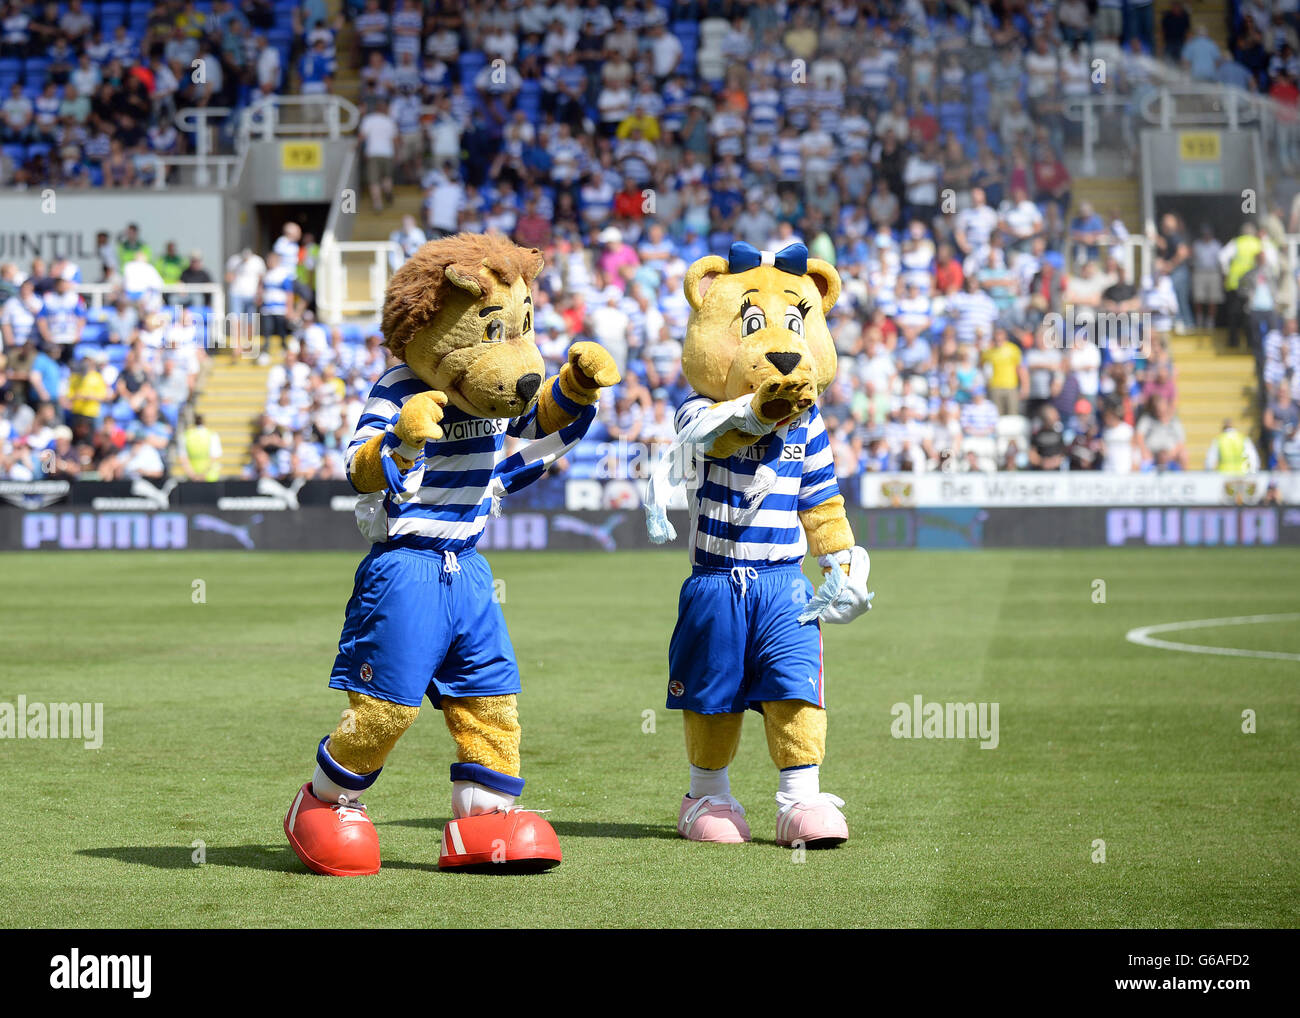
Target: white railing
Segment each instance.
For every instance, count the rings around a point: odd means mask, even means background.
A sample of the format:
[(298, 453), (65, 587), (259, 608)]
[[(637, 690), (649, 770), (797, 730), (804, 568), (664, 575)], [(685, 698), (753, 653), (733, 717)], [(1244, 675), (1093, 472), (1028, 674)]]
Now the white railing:
[[(199, 188), (225, 190), (235, 182), (241, 159), (236, 156), (194, 156), (154, 156), (152, 161), (156, 167), (151, 187), (156, 190), (164, 190), (171, 186), (191, 186)], [(169, 181), (170, 171), (174, 169), (186, 170), (193, 169), (193, 174), (185, 174), (182, 180)]]
[[(325, 324), (339, 324), (345, 316), (379, 318), (382, 314), (385, 293), (390, 271), (390, 257), (401, 249), (392, 241), (339, 241), (332, 236), (322, 238), (317, 269), (316, 303), (319, 315)], [(364, 296), (352, 299), (350, 285), (353, 272), (365, 271)]]
[(1131, 153), (1136, 145), (1132, 119), (1129, 113), (1129, 97), (1113, 93), (1094, 95), (1067, 96), (1063, 100), (1063, 114), (1067, 119), (1081, 124), (1081, 146), (1080, 173), (1085, 176), (1094, 176), (1098, 173), (1095, 150), (1098, 143), (1102, 119), (1118, 117), (1126, 151)]
[[(173, 295), (207, 297), (206, 303), (211, 307), (211, 319), (224, 324), (226, 313), (226, 298), (224, 285), (216, 283), (199, 284), (195, 283), (164, 284), (161, 293), (169, 297)], [(94, 311), (102, 311), (107, 298), (114, 297), (123, 290), (121, 283), (90, 283), (80, 282), (75, 285), (78, 293), (85, 297), (88, 309)]]
[(1165, 130), (1193, 126), (1219, 126), (1229, 130), (1237, 130), (1242, 126), (1260, 119), (1261, 111), (1272, 101), (1223, 85), (1189, 80), (1175, 84), (1167, 84), (1145, 95), (1139, 103), (1139, 111), (1146, 121)]
[[(237, 133), (242, 140), (253, 136), (264, 142), (286, 137), (325, 136), (334, 141), (356, 129), (360, 116), (357, 107), (344, 97), (326, 93), (309, 95), (275, 95), (256, 101), (241, 112)], [(291, 111), (295, 112), (293, 116), (285, 116)]]

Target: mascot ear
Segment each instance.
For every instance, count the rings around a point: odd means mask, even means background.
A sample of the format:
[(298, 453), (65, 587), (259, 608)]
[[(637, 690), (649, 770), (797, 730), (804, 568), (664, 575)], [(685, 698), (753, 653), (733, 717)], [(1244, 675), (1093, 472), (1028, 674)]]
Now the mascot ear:
[(444, 271), (445, 278), (456, 286), (468, 292), (475, 298), (481, 297), (483, 293), (483, 288), (477, 272), (472, 272), (456, 265), (447, 265)]
[(699, 311), (706, 293), (718, 275), (728, 272), (727, 260), (717, 255), (706, 255), (690, 265), (686, 273), (683, 286), (685, 295), (690, 305), (694, 310)]
[(811, 278), (821, 295), (821, 302), (823, 314), (827, 314), (836, 303), (841, 293), (841, 280), (835, 268), (826, 261), (815, 258), (809, 258), (807, 265), (807, 275)]
[(540, 250), (535, 248), (525, 249), (526, 256), (531, 256), (531, 266), (524, 274), (525, 282), (530, 283), (534, 280), (541, 271), (545, 264), (544, 258)]

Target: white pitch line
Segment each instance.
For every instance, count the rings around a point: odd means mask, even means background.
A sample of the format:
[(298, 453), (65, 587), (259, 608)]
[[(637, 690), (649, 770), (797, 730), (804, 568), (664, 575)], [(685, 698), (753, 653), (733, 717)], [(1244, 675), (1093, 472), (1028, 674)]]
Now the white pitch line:
[(1125, 637), (1128, 642), (1160, 649), (1227, 656), (1254, 657), (1281, 660), (1300, 661), (1300, 653), (1280, 652), (1186, 644), (1154, 638), (1149, 634), (1236, 625), (1244, 625), (1283, 620), (1300, 620), (1300, 613), (1243, 616), (1185, 621), (1141, 627), (1130, 630)]

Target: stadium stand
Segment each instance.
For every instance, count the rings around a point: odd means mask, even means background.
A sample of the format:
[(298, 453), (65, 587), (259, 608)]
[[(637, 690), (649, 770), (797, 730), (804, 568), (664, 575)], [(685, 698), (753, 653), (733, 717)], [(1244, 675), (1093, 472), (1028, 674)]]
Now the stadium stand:
[[(595, 339), (616, 353), (628, 379), (565, 467), (578, 477), (640, 470), (636, 445), (662, 442), (686, 387), (680, 374), (681, 274), (692, 259), (741, 239), (771, 249), (799, 239), (840, 269), (845, 293), (831, 320), (842, 367), (824, 407), (841, 478), (869, 470), (1101, 469), (1120, 472), (1198, 467), (1225, 411), (1255, 379), (1296, 392), (1294, 324), (1258, 315), (1247, 322), (1283, 359), (1251, 361), (1224, 344), (1233, 301), (1194, 303), (1191, 284), (1213, 297), (1232, 272), (1232, 237), (1201, 237), (1175, 216), (1145, 236), (1132, 177), (1078, 172), (1079, 123), (1064, 114), (1063, 99), (1100, 92), (1087, 71), (1098, 54), (1113, 60), (1112, 93), (1134, 102), (1157, 66), (1230, 80), (1245, 69), (1254, 89), (1284, 100), (1294, 12), (1261, 41), (1251, 5), (1156, 4), (1151, 17), (1111, 23), (1113, 5), (996, 3), (816, 2), (789, 8), (724, 2), (528, 2), (470, 11), (454, 3), (219, 2), (79, 3), (94, 26), (52, 59), (5, 18), (0, 73), (5, 133), (0, 179), (10, 186), (112, 187), (150, 183), (157, 147), (192, 152), (193, 137), (169, 127), (174, 109), (204, 103), (243, 108), (267, 91), (330, 92), (358, 101), (366, 203), (356, 217), (353, 240), (394, 243), (390, 269), (428, 236), (493, 228), (546, 251), (536, 317), (539, 342), (552, 368), (575, 338)], [(107, 310), (87, 313), (80, 340), (39, 368), (86, 470), (118, 470), (132, 432), (117, 378), (133, 349), (155, 378), (188, 372), (191, 386), (180, 404), (157, 400), (162, 419), (179, 422), (186, 406), (221, 424), (222, 473), (277, 477), (341, 477), (340, 455), (367, 389), (386, 365), (373, 320), (316, 321), (311, 238), (289, 254), (292, 286), (267, 285), (271, 251), (241, 253), (224, 266), (228, 297), (283, 323), (288, 342), (268, 345), (260, 364), (205, 350), (205, 304), (177, 316), (145, 300), (127, 301), (141, 325), (109, 335)], [(27, 388), (24, 411), (6, 410), (4, 476), (47, 474), (33, 420), (47, 412)], [(12, 267), (13, 317), (24, 321), (17, 285), (31, 275), (38, 294), (52, 290), (45, 266)], [(150, 324), (194, 338), (183, 356), (153, 345)], [(200, 55), (216, 56), (215, 73), (199, 84), (184, 69)], [(88, 434), (90, 399), (97, 365), (108, 391)], [(1124, 326), (1118, 341), (1089, 341), (1099, 320)], [(1149, 242), (1155, 258), (1135, 273), (1134, 245)], [(52, 81), (58, 109), (38, 106)], [(257, 419), (250, 441), (237, 422)]]

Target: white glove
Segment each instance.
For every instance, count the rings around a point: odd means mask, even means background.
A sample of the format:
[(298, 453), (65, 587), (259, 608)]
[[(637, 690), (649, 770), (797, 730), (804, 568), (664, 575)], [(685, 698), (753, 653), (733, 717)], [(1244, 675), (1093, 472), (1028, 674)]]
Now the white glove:
[(867, 586), (870, 568), (870, 557), (865, 548), (855, 546), (851, 549), (821, 556), (818, 561), (823, 568), (840, 569), (847, 563), (848, 567), (843, 588), (828, 608), (821, 613), (821, 620), (828, 623), (845, 624), (870, 610), (874, 593), (869, 591)]

